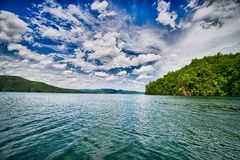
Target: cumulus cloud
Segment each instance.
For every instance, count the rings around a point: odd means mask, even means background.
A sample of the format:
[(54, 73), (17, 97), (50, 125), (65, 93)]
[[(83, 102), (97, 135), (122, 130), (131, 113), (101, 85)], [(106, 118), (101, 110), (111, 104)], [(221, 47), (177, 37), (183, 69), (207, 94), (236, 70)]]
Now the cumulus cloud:
[(103, 60), (107, 58), (110, 58), (118, 56), (120, 54), (121, 50), (116, 44), (117, 44), (117, 39), (119, 34), (116, 32), (108, 32), (103, 35), (100, 33), (96, 34), (94, 38), (96, 38), (96, 39), (91, 41), (87, 41), (83, 43), (83, 49), (89, 51), (93, 51), (93, 53), (89, 54), (89, 58), (92, 59), (96, 59), (101, 58), (101, 60)]
[(22, 39), (22, 35), (27, 32), (31, 32), (31, 29), (29, 28), (28, 27), (27, 23), (26, 23), (22, 20), (15, 14), (7, 11), (0, 10), (0, 41), (7, 42), (17, 42), (21, 40)]
[(106, 17), (110, 16), (114, 16), (117, 14), (113, 11), (108, 11), (106, 10), (108, 6), (108, 2), (105, 0), (103, 0), (101, 3), (99, 0), (95, 0), (91, 5), (91, 9), (94, 10), (95, 10), (99, 13), (100, 13), (98, 17), (98, 18), (102, 20), (103, 19)]
[(112, 81), (118, 79), (118, 77), (114, 75), (111, 75), (107, 77), (106, 80), (107, 81)]
[(140, 75), (135, 79), (138, 80), (143, 80), (152, 78), (152, 76), (148, 75), (146, 75), (142, 74), (144, 75)]
[(101, 66), (96, 67), (96, 68), (108, 70), (108, 69), (135, 66), (148, 63), (151, 62), (155, 62), (160, 60), (161, 56), (152, 53), (146, 54), (141, 54), (132, 58), (127, 56), (125, 52), (123, 52), (122, 48), (118, 45), (118, 41), (119, 33), (115, 32), (108, 32), (104, 34), (103, 33), (99, 33), (95, 35), (93, 40), (89, 40), (83, 43), (83, 50), (85, 50), (89, 52), (88, 57), (89, 59), (98, 60), (104, 64)]
[(97, 76), (103, 78), (107, 81), (112, 81), (117, 79), (118, 77), (112, 74), (108, 74), (104, 72), (95, 72), (95, 76)]
[(102, 13), (97, 17), (100, 19), (104, 19), (105, 17), (109, 17), (117, 15), (116, 14), (116, 12), (112, 11), (108, 12), (104, 12)]
[(155, 62), (160, 60), (161, 58), (161, 56), (159, 55), (154, 54), (150, 53), (148, 54), (142, 54), (131, 60), (133, 65), (136, 64), (134, 65), (145, 64), (151, 62)]
[(157, 19), (155, 20), (164, 25), (168, 25), (172, 27), (173, 28), (177, 27), (176, 26), (176, 22), (175, 22), (178, 16), (176, 12), (172, 11), (170, 11), (170, 2), (171, 1), (167, 2), (163, 0), (159, 0), (158, 3), (157, 7), (158, 15)]
[(76, 48), (75, 50), (74, 48), (74, 52), (76, 57), (74, 58), (78, 59), (83, 58), (85, 54), (84, 54), (80, 48)]
[(32, 65), (31, 63), (30, 67), (35, 68), (46, 68), (61, 69), (65, 69), (67, 65), (68, 64), (63, 64), (55, 62), (51, 54), (47, 55), (40, 54), (32, 51), (27, 48), (27, 47), (20, 44), (17, 44), (11, 43), (9, 44), (8, 45), (8, 50), (11, 51), (12, 51), (18, 55), (19, 57), (20, 58), (24, 60), (32, 61)]
[(86, 23), (90, 25), (93, 25), (94, 24), (94, 20), (91, 14), (85, 11), (78, 5), (78, 6), (71, 4), (69, 4), (67, 10), (66, 8), (66, 12), (72, 13), (71, 14), (71, 15), (76, 17), (81, 20), (82, 20)]
[(95, 75), (99, 77), (108, 77), (109, 75), (107, 73), (103, 72), (95, 72)]
[(108, 5), (108, 2), (104, 0), (104, 1), (101, 2), (97, 0), (95, 0), (91, 5), (91, 9), (93, 10), (97, 10), (99, 13), (100, 11), (100, 13), (105, 11)]
[(127, 72), (124, 70), (119, 72), (115, 75), (119, 76), (123, 76), (127, 75)]
[(18, 55), (25, 59), (40, 61), (44, 59), (44, 56), (36, 53), (34, 53), (27, 48), (27, 47), (20, 44), (18, 44), (10, 43), (8, 46), (8, 50), (11, 51), (16, 51)]
[(224, 23), (230, 19), (237, 16), (240, 13), (239, 10), (240, 5), (234, 1), (232, 0), (228, 1), (220, 1), (219, 3), (215, 2), (214, 1), (211, 5), (207, 5), (205, 4), (201, 6), (199, 6), (199, 10), (198, 8), (193, 16), (193, 22), (198, 21), (202, 21), (203, 26), (204, 28), (208, 28), (213, 25), (217, 25), (221, 27), (223, 24)]
[[(34, 35), (36, 39), (43, 38), (47, 38), (55, 41), (59, 43), (59, 42), (64, 43), (78, 43), (82, 42), (83, 39), (86, 38), (86, 34), (84, 34), (85, 30), (85, 28), (80, 26), (74, 26), (74, 25), (69, 29), (68, 29), (63, 25), (54, 24), (55, 27), (47, 26), (44, 21), (39, 20), (35, 18), (31, 18), (31, 23), (37, 26), (36, 29), (35, 35)], [(82, 38), (79, 38), (80, 37)]]
[(166, 48), (167, 48), (167, 44), (164, 39), (165, 37), (166, 39), (167, 35), (164, 29), (155, 28), (148, 26), (144, 27), (140, 27), (142, 28), (137, 27), (133, 27), (129, 28), (129, 32), (126, 33), (124, 29), (123, 31), (124, 31), (120, 36), (120, 37), (125, 43), (122, 44), (122, 47), (128, 50), (130, 50), (139, 53), (153, 53), (157, 54), (159, 53)]
[(46, 5), (41, 9), (41, 13), (49, 13), (54, 16), (63, 20), (71, 21), (73, 23), (77, 25), (79, 25), (80, 24), (78, 19), (72, 14), (74, 13), (78, 13), (80, 10), (79, 9), (74, 7), (73, 5), (68, 5), (70, 6), (66, 9), (63, 9), (61, 5), (56, 4), (55, 5), (53, 1), (49, 1), (45, 2)]
[(132, 73), (135, 74), (139, 75), (142, 74), (153, 74), (154, 69), (152, 65), (147, 65), (149, 66), (143, 66), (138, 69), (134, 69)]

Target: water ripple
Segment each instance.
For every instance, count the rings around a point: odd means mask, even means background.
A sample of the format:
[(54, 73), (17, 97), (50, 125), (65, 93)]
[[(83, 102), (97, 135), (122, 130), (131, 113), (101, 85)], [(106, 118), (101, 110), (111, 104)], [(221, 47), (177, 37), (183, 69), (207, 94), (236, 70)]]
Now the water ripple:
[(238, 159), (240, 156), (240, 136), (239, 132), (240, 128), (240, 99), (228, 97), (224, 98), (186, 97), (153, 96), (137, 95), (106, 95), (62, 94), (1, 93), (0, 98), (0, 159), (45, 159), (49, 160), (56, 159), (125, 159), (215, 159)]

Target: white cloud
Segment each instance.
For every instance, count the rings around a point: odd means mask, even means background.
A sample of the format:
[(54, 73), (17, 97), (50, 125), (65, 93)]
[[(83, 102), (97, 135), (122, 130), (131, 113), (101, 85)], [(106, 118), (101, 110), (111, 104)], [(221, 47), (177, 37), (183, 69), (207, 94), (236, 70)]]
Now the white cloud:
[(194, 8), (198, 6), (198, 0), (188, 0), (188, 3), (186, 7), (184, 8), (186, 9), (191, 8), (195, 9)]
[(116, 12), (112, 11), (108, 12), (104, 12), (99, 15), (98, 18), (102, 20), (106, 17), (109, 17), (117, 15), (116, 14)]
[(27, 32), (31, 32), (32, 30), (29, 28), (28, 27), (27, 23), (26, 23), (22, 20), (16, 15), (13, 13), (6, 11), (0, 10), (0, 41), (7, 42), (17, 42), (21, 40), (22, 40), (22, 35)]
[[(50, 7), (45, 7), (40, 11), (43, 13), (50, 13), (50, 14), (55, 16), (56, 17), (61, 18), (59, 19), (70, 21), (77, 25), (79, 25), (79, 20), (74, 16), (72, 16), (74, 15), (70, 13), (73, 13), (67, 10), (69, 9), (63, 9), (61, 5), (54, 4), (54, 6), (50, 3), (47, 5), (50, 5)], [(69, 8), (70, 10), (74, 8), (70, 6)]]
[(149, 66), (143, 66), (138, 69), (134, 69), (132, 73), (135, 74), (139, 75), (142, 74), (153, 74), (154, 69), (152, 65), (147, 65)]
[(176, 20), (178, 16), (176, 12), (172, 11), (171, 13), (170, 8), (170, 2), (171, 1), (167, 2), (164, 0), (159, 0), (158, 3), (157, 7), (158, 15), (158, 16), (156, 20), (157, 21), (162, 24), (165, 25), (169, 25), (173, 28), (177, 27), (176, 26), (176, 24), (175, 20)]
[(20, 44), (19, 44), (12, 43), (8, 44), (8, 50), (14, 52), (23, 59), (26, 60), (30, 60), (34, 62), (30, 65), (30, 67), (37, 68), (46, 68), (48, 67), (56, 69), (65, 69), (67, 66), (67, 64), (61, 64), (54, 61), (50, 54), (49, 55), (45, 55), (34, 52), (28, 49), (27, 47)]
[[(137, 56), (131, 58), (126, 56), (126, 53), (123, 52), (121, 47), (117, 44), (121, 43), (119, 41), (118, 43), (119, 33), (115, 32), (109, 32), (105, 33), (99, 33), (95, 35), (93, 40), (89, 40), (84, 42), (83, 44), (83, 48), (82, 49), (91, 53), (88, 54), (88, 59), (93, 60), (98, 60), (100, 61), (104, 64), (100, 66), (96, 66), (95, 69), (101, 69), (108, 70), (114, 68), (126, 67), (135, 66), (151, 62), (159, 61), (161, 57), (160, 55), (152, 54), (154, 53), (145, 54), (141, 54)], [(89, 63), (93, 66), (95, 64)]]
[(214, 20), (219, 20), (224, 21), (230, 18), (232, 18), (233, 15), (234, 17), (236, 13), (239, 13), (239, 9), (240, 5), (239, 4), (234, 2), (235, 1), (228, 0), (230, 1), (221, 1), (220, 3), (216, 2), (214, 2), (213, 4), (206, 6), (207, 5), (200, 6), (198, 10), (197, 9), (193, 17), (193, 21), (200, 21), (206, 19), (209, 21)]
[(211, 16), (211, 14), (214, 14), (214, 10), (215, 10), (214, 6), (208, 6), (210, 7), (205, 7), (198, 10), (196, 12), (194, 15), (193, 19), (194, 21), (201, 20), (204, 18), (209, 17), (207, 16)]
[(99, 77), (108, 77), (110, 75), (104, 72), (95, 72), (95, 75)]
[(184, 21), (180, 21), (178, 25), (176, 26), (179, 28), (180, 28), (184, 30), (190, 28), (192, 24), (190, 22)]
[(75, 56), (76, 59), (83, 58), (84, 57), (84, 53), (82, 52), (80, 48), (76, 48), (75, 50), (74, 48), (74, 52), (76, 57)]
[(45, 57), (42, 55), (40, 55), (36, 53), (34, 53), (27, 48), (27, 47), (20, 44), (18, 44), (10, 43), (8, 46), (8, 50), (11, 51), (17, 51), (17, 53), (18, 55), (24, 57), (22, 58), (27, 58), (27, 59), (40, 61), (44, 59)]
[[(86, 38), (85, 29), (81, 27), (78, 27), (72, 26), (71, 29), (65, 29), (65, 28), (58, 25), (57, 24), (55, 28), (38, 23), (40, 22), (35, 22), (38, 21), (33, 19), (33, 23), (38, 25), (37, 29), (38, 29), (40, 36), (44, 38), (48, 38), (57, 42), (70, 43), (77, 43), (75, 44), (82, 42), (82, 40)], [(80, 37), (82, 38), (79, 38)]]
[(105, 79), (108, 81), (112, 81), (117, 79), (117, 77), (113, 75), (111, 75)]
[[(116, 32), (110, 32), (104, 33), (98, 32), (100, 33), (95, 34), (92, 40), (88, 40), (83, 43), (83, 47), (80, 49), (76, 49), (80, 52), (80, 56), (79, 58), (73, 57), (74, 58), (65, 59), (65, 62), (70, 62), (76, 66), (80, 66), (79, 67), (86, 72), (92, 72), (92, 71), (101, 69), (102, 70), (107, 70), (115, 68), (123, 68), (140, 65), (149, 63), (150, 62), (156, 62), (160, 60), (162, 56), (155, 54), (151, 53), (145, 54), (140, 54), (136, 56), (132, 57), (128, 57), (122, 50), (121, 46), (117, 45), (122, 42), (119, 42), (119, 36), (120, 34)], [(88, 56), (87, 61), (83, 60), (82, 57), (85, 54), (81, 51), (82, 49), (85, 53), (87, 51)], [(91, 60), (96, 60), (100, 61), (103, 65), (98, 65), (94, 63), (95, 62)]]
[(59, 64), (55, 63), (51, 66), (58, 69), (65, 69), (67, 66), (67, 64)]
[(79, 19), (81, 19), (86, 23), (90, 25), (93, 25), (94, 24), (94, 20), (92, 16), (93, 15), (91, 15), (87, 12), (82, 9), (78, 4), (78, 6), (71, 4), (69, 5), (68, 6), (67, 11), (70, 12), (74, 17), (74, 15)]
[(98, 66), (95, 65), (89, 62), (88, 62), (81, 58), (71, 57), (64, 57), (64, 58), (63, 62), (72, 64), (73, 65), (76, 67), (80, 67), (82, 71), (83, 70), (84, 72), (91, 73), (93, 71), (98, 69)]
[(93, 51), (93, 53), (89, 54), (89, 58), (92, 59), (97, 59), (101, 58), (102, 61), (106, 61), (104, 59), (108, 60), (110, 58), (115, 57), (119, 55), (121, 51), (116, 45), (117, 43), (117, 38), (119, 34), (116, 32), (109, 32), (102, 35), (102, 33), (99, 33), (95, 35), (96, 40), (85, 41), (83, 44), (83, 49), (89, 51)]
[(103, 0), (101, 3), (99, 0), (95, 0), (91, 5), (91, 9), (94, 10), (98, 11), (98, 13), (100, 13), (98, 17), (99, 19), (103, 20), (105, 17), (114, 16), (117, 14), (113, 11), (108, 12), (107, 10), (106, 10), (108, 6), (108, 2), (105, 0)]
[(140, 75), (135, 79), (138, 80), (143, 80), (152, 78), (152, 76), (146, 75), (142, 74), (144, 75)]
[(115, 75), (119, 76), (123, 76), (127, 75), (127, 72), (124, 70), (119, 72)]
[(101, 2), (97, 0), (95, 0), (91, 5), (91, 9), (94, 10), (96, 10), (101, 13), (105, 11), (108, 5), (108, 2), (105, 0), (104, 0)]
[(107, 81), (112, 81), (117, 79), (118, 77), (112, 74), (108, 74), (104, 72), (95, 72), (95, 76), (103, 78)]
[(162, 56), (150, 53), (148, 54), (142, 54), (138, 56), (137, 57), (132, 59), (130, 65), (131, 63), (133, 67), (134, 66), (141, 64), (144, 64), (150, 62), (158, 61), (162, 58), (160, 57)]
[(158, 54), (167, 47), (167, 45), (163, 38), (167, 37), (167, 35), (164, 29), (154, 28), (150, 26), (145, 26), (145, 27), (138, 28), (140, 27), (132, 27), (128, 29), (127, 29), (123, 29), (121, 34), (120, 37), (125, 43), (122, 44), (122, 48), (139, 53), (153, 53)]
[(114, 58), (107, 63), (103, 66), (98, 66), (99, 69), (104, 69), (108, 70), (114, 68), (119, 68), (123, 67), (123, 68), (135, 66), (146, 64), (150, 62), (156, 62), (160, 60), (161, 58), (161, 56), (153, 54), (142, 54), (136, 57), (132, 58), (126, 57), (125, 53), (122, 52), (122, 54)]
[(58, 39), (61, 34), (59, 34), (63, 32), (61, 32), (57, 29), (52, 28), (48, 27), (46, 27), (43, 31), (42, 37), (43, 36), (55, 39), (55, 38)]

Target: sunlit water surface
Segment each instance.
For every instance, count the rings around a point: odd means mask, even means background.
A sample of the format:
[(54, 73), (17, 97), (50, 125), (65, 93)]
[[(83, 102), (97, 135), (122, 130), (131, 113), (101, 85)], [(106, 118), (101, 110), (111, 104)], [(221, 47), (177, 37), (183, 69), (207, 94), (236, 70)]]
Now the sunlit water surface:
[(33, 159), (97, 159), (120, 159), (124, 160), (133, 159), (240, 159), (240, 98), (219, 98), (185, 97), (153, 96), (139, 95), (121, 95), (67, 94), (33, 93), (0, 93), (0, 159), (20, 159), (24, 160)]

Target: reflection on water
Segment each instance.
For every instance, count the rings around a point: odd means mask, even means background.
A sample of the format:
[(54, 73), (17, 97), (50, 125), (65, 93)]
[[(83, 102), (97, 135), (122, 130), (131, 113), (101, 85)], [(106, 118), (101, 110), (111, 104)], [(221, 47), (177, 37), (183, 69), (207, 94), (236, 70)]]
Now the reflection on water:
[(129, 95), (59, 94), (33, 93), (0, 93), (0, 159), (107, 159), (197, 159), (238, 159), (240, 155), (240, 98), (181, 97)]

